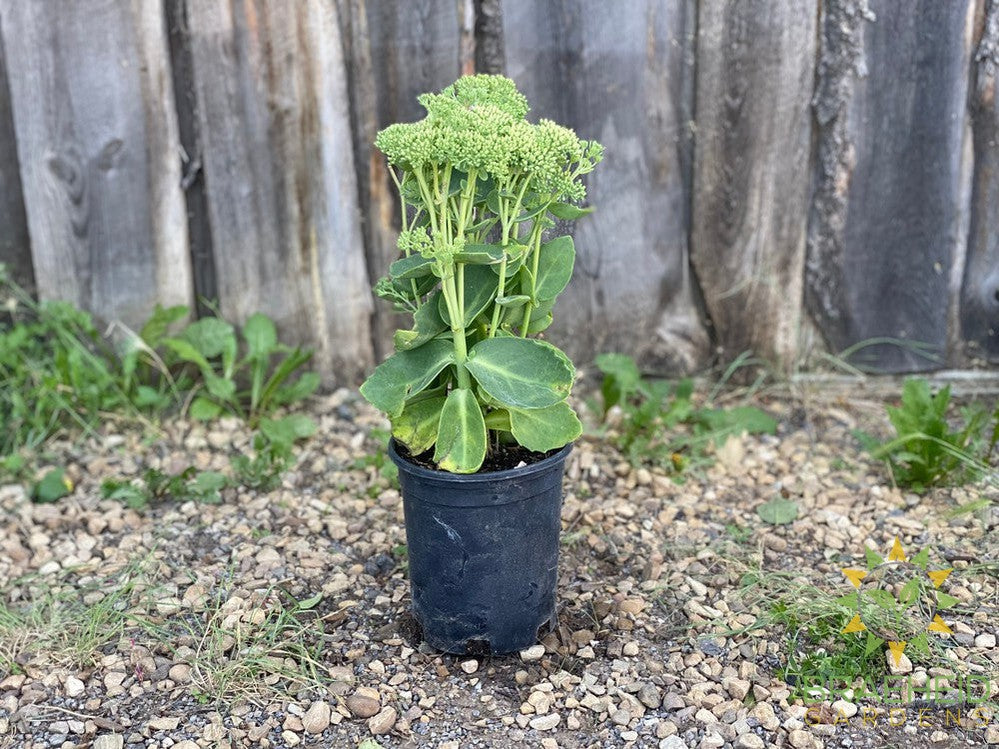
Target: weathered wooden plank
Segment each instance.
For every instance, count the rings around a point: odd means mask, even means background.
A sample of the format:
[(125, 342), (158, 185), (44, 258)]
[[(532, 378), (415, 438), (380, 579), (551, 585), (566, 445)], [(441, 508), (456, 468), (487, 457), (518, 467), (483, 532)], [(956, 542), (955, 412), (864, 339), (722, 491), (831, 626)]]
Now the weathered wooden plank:
[[(355, 159), (358, 169), (360, 204), (363, 216), (367, 265), (370, 278), (377, 279), (386, 273), (389, 265), (397, 256), (396, 240), (399, 221), (399, 207), (383, 156), (372, 144), (378, 130), (394, 122), (419, 120), (425, 113), (416, 100), (419, 94), (449, 85), (461, 74), (462, 23), (457, 2), (442, 3), (424, 0), (338, 0), (348, 62)], [(392, 332), (406, 323), (400, 315), (394, 314), (386, 303), (380, 301), (375, 304), (372, 326), (377, 356), (381, 359), (392, 350)]]
[(810, 120), (809, 102), (813, 84), (816, 25), (816, 0), (754, 0), (732, 3), (721, 0), (703, 0), (698, 5), (696, 127), (691, 257), (723, 357), (729, 361), (748, 349), (790, 371), (797, 358), (802, 302), (809, 180)]
[(117, 318), (134, 325), (146, 318), (157, 300), (165, 304), (187, 303), (192, 295), (184, 205), (181, 191), (177, 132), (162, 9), (154, 0), (123, 2), (85, 0), (69, 3), (30, 3), (0, 0), (0, 16), (10, 85), (15, 130), (36, 281), (40, 297), (69, 299), (106, 319)]
[(962, 336), (967, 343), (967, 353), (973, 358), (999, 362), (999, 96), (999, 0), (988, 0), (979, 28), (972, 97), (974, 161), (968, 248), (961, 298), (961, 322)]
[(576, 274), (557, 310), (550, 337), (581, 362), (602, 351), (616, 350), (639, 356), (647, 368), (688, 371), (702, 362), (708, 350), (707, 332), (695, 305), (688, 258), (688, 243), (693, 90), (692, 66), (694, 3), (682, 0), (609, 3), (566, 0), (538, 3), (527, 0), (508, 0), (503, 3), (503, 31), (507, 69), (534, 106), (532, 116), (549, 118), (574, 127), (582, 137), (599, 139), (606, 147), (607, 158), (589, 178), (589, 197), (596, 210), (574, 229), (577, 251)]
[(202, 166), (202, 141), (199, 128), (189, 25), (186, 15), (186, 0), (164, 0), (164, 7), (171, 58), (171, 70), (175, 96), (183, 175), (181, 183), (185, 198), (194, 289), (199, 315), (210, 314), (209, 301), (218, 297), (205, 183)]
[(955, 257), (961, 258), (964, 232), (966, 101), (970, 51), (970, 0), (893, 2), (885, 0), (867, 0), (829, 0), (823, 3), (815, 109), (818, 126), (817, 181), (811, 211), (806, 278), (806, 304), (834, 352), (871, 341), (849, 358), (853, 364), (886, 371), (913, 371), (942, 367), (947, 353), (950, 282)]
[(322, 0), (286, 3), (275, 0), (236, 0), (228, 4), (208, 0), (189, 0), (187, 10), (191, 43), (220, 308), (224, 316), (240, 322), (257, 310), (273, 316), (285, 338), (316, 347), (316, 363), (328, 381), (351, 382), (370, 369), (373, 359), (370, 335), (371, 297), (360, 228), (346, 86), (336, 6)]
[(30, 291), (34, 289), (34, 277), (31, 259), (27, 220), (24, 207), (10, 102), (10, 97), (1, 31), (0, 34), (0, 263), (6, 264), (12, 280)]

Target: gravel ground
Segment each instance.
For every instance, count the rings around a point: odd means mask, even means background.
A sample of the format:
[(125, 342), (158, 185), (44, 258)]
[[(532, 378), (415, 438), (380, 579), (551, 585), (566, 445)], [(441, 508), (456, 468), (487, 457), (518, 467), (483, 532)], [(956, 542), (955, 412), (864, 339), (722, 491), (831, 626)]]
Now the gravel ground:
[[(32, 611), (30, 616), (0, 618), (0, 662), (17, 662), (13, 672), (0, 673), (0, 747), (359, 747), (660, 747), (796, 747), (967, 746), (999, 743), (999, 715), (930, 709), (918, 717), (912, 704), (890, 717), (885, 706), (847, 702), (804, 705), (776, 673), (788, 655), (788, 634), (765, 617), (779, 591), (746, 582), (769, 575), (839, 596), (851, 590), (839, 568), (862, 563), (865, 545), (886, 555), (896, 535), (908, 551), (931, 546), (935, 560), (956, 568), (945, 588), (962, 602), (947, 620), (954, 630), (944, 656), (982, 679), (996, 678), (999, 529), (997, 506), (970, 513), (952, 513), (988, 493), (977, 487), (937, 490), (919, 498), (892, 487), (882, 468), (861, 456), (849, 431), (858, 425), (884, 430), (881, 405), (839, 402), (805, 406), (800, 399), (774, 397), (759, 404), (781, 420), (778, 435), (731, 440), (713, 468), (680, 484), (654, 470), (634, 470), (598, 438), (584, 438), (568, 460), (557, 631), (520, 655), (472, 659), (441, 655), (422, 645), (408, 609), (401, 499), (375, 461), (356, 461), (379, 450), (370, 432), (385, 425), (354, 393), (343, 389), (308, 406), (321, 427), (279, 489), (268, 493), (226, 489), (220, 505), (164, 503), (137, 512), (99, 497), (102, 479), (137, 476), (146, 467), (228, 470), (230, 452), (246, 448), (250, 435), (238, 422), (224, 422), (209, 429), (174, 420), (154, 439), (109, 427), (103, 440), (49, 445), (52, 463), (65, 465), (76, 484), (73, 494), (54, 505), (31, 504), (18, 486), (0, 487), (0, 578), (10, 611)], [(755, 508), (781, 494), (799, 504), (799, 518), (789, 525), (767, 525)], [(902, 659), (917, 684), (939, 673)]]

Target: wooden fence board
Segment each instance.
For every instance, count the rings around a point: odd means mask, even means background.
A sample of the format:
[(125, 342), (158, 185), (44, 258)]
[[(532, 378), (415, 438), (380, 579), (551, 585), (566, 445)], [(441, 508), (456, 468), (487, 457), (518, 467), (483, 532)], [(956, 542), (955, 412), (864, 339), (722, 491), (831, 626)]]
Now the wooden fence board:
[(818, 170), (810, 224), (806, 282), (808, 307), (834, 352), (862, 342), (887, 338), (904, 340), (905, 344), (884, 343), (866, 346), (851, 358), (852, 362), (885, 371), (909, 371), (942, 367), (947, 353), (952, 263), (960, 255), (964, 226), (966, 100), (969, 65), (969, 0), (896, 2), (873, 0), (867, 12), (864, 0), (829, 0), (823, 3), (816, 110), (819, 125)]
[(0, 32), (0, 263), (7, 264), (11, 279), (28, 290), (34, 290), (34, 278), (26, 216), (23, 201), (16, 145), (10, 103), (10, 96), (2, 40), (2, 32)]
[(317, 347), (316, 363), (328, 381), (351, 382), (371, 367), (373, 356), (370, 337), (371, 298), (360, 228), (344, 66), (335, 4), (314, 0), (292, 4), (243, 0), (223, 4), (210, 0), (188, 0), (191, 42), (220, 308), (224, 316), (237, 322), (260, 310), (273, 317), (285, 338)]
[(637, 354), (649, 368), (689, 370), (704, 359), (708, 346), (706, 330), (695, 306), (688, 259), (689, 196), (691, 155), (693, 3), (680, 0), (620, 4), (566, 0), (538, 3), (527, 0), (507, 0), (502, 6), (506, 67), (533, 105), (533, 116), (550, 118), (575, 128), (581, 137), (598, 139), (606, 146), (606, 161), (589, 177), (589, 200), (597, 209), (574, 228), (578, 256), (574, 278), (557, 309), (550, 337), (582, 362), (602, 351), (616, 350)]
[[(440, 3), (427, 0), (338, 0), (349, 73), (355, 161), (357, 165), (361, 211), (363, 216), (367, 265), (370, 278), (374, 281), (386, 273), (389, 265), (397, 256), (396, 240), (399, 221), (399, 207), (383, 156), (372, 144), (378, 130), (394, 122), (419, 120), (425, 113), (415, 99), (419, 94), (449, 85), (460, 75), (461, 27), (458, 2)], [(392, 332), (406, 322), (384, 302), (377, 301), (374, 308), (373, 331), (377, 355), (381, 359), (392, 350)]]
[(797, 354), (801, 317), (808, 200), (811, 117), (809, 105), (813, 83), (816, 24), (815, 0), (754, 0), (732, 4), (723, 0), (701, 0), (698, 7), (696, 138), (691, 246), (692, 260), (723, 357), (728, 361), (748, 349), (790, 370)]
[(177, 131), (161, 5), (153, 0), (138, 0), (128, 3), (88, 0), (70, 3), (31, 3), (2, 0), (0, 10), (18, 152), (37, 288), (41, 297), (68, 299), (106, 319), (116, 318), (136, 326), (147, 316), (155, 302), (188, 303), (191, 289), (186, 226), (180, 183)]
[(999, 361), (999, 96), (999, 0), (989, 0), (980, 26), (974, 74), (975, 87), (972, 93), (973, 115), (974, 173), (971, 200), (969, 239), (961, 301), (961, 333), (968, 345), (968, 354), (975, 359)]

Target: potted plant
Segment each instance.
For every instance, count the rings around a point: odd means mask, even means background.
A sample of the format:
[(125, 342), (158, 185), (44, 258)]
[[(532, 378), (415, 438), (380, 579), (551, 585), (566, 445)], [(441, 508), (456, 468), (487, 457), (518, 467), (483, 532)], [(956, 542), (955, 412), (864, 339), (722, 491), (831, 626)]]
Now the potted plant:
[(388, 416), (393, 430), (388, 453), (399, 468), (404, 505), (414, 614), (429, 645), (448, 652), (511, 652), (535, 643), (540, 626), (553, 621), (564, 460), (582, 427), (568, 400), (575, 374), (571, 361), (558, 348), (536, 336), (551, 325), (554, 303), (571, 278), (575, 255), (571, 236), (547, 236), (556, 219), (572, 220), (589, 211), (576, 205), (586, 197), (582, 179), (601, 160), (602, 146), (550, 121), (527, 122), (528, 103), (509, 78), (478, 74), (462, 78), (439, 93), (418, 97), (428, 115), (418, 122), (392, 125), (378, 133), (375, 144), (386, 155), (401, 203), (400, 256), (375, 286), (376, 294), (412, 316), (413, 328), (395, 332), (395, 352), (376, 368), (360, 389), (365, 398)]

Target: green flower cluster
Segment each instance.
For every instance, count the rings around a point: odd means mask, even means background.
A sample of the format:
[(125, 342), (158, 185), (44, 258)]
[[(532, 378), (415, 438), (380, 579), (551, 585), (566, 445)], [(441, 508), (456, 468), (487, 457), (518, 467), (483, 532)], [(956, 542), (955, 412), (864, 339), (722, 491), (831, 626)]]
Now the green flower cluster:
[(394, 124), (378, 133), (375, 143), (393, 165), (407, 171), (451, 167), (467, 173), (475, 171), (480, 178), (491, 177), (502, 179), (513, 176), (530, 178), (530, 188), (557, 200), (581, 201), (585, 196), (585, 189), (578, 177), (591, 171), (602, 155), (600, 144), (579, 139), (573, 130), (543, 119), (537, 126), (525, 120), (528, 109), (527, 101), (510, 79), (492, 74), (463, 77), (437, 94), (424, 94), (418, 98), (428, 115), (418, 122)]

